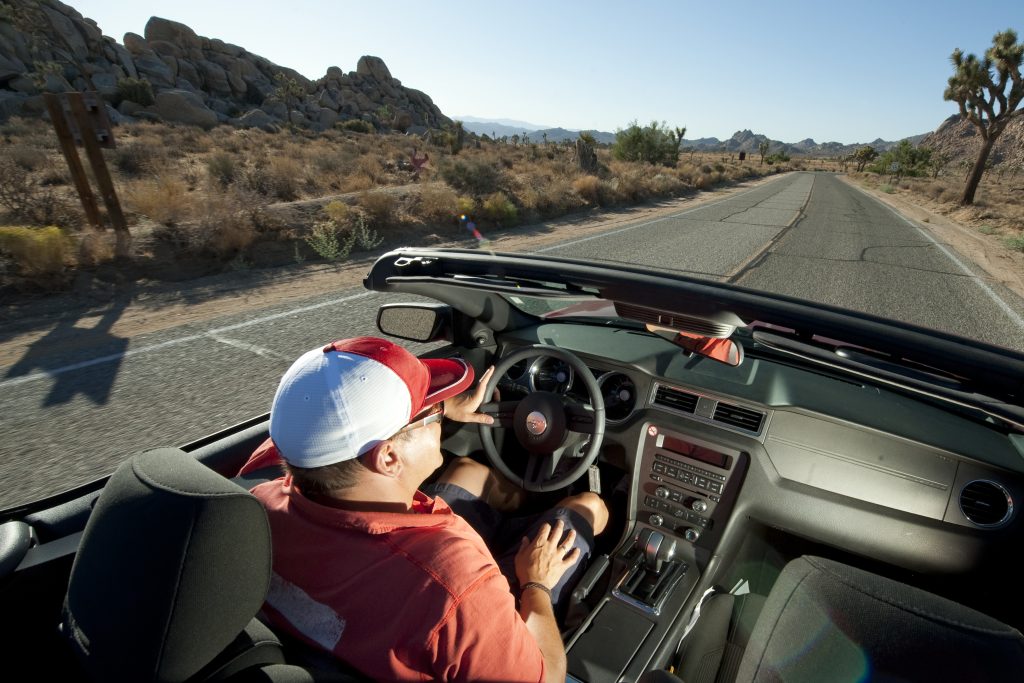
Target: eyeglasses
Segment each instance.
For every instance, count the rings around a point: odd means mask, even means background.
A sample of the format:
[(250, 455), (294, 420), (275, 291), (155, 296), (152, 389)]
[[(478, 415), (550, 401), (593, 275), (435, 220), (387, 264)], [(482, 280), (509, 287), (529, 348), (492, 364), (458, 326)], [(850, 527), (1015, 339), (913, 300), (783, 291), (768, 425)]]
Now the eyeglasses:
[(405, 432), (417, 429), (442, 420), (444, 416), (444, 405), (442, 401), (421, 412), (408, 424), (397, 432), (396, 436)]

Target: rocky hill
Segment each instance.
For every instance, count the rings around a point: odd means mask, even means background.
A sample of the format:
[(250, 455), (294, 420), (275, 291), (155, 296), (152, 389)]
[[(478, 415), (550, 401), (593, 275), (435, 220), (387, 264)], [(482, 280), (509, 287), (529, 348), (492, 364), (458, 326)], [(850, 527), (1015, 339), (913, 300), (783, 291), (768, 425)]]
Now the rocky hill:
[[(946, 119), (934, 132), (927, 135), (920, 141), (920, 145), (932, 148), (935, 153), (948, 157), (947, 168), (951, 168), (973, 164), (980, 148), (981, 140), (975, 126), (966, 120), (962, 120), (958, 113)], [(993, 167), (1003, 167), (1024, 170), (1024, 110), (1020, 110), (996, 141), (989, 159)]]
[[(835, 142), (818, 143), (809, 137), (793, 144), (771, 139), (762, 134), (755, 134), (748, 129), (735, 132), (732, 137), (723, 141), (713, 137), (693, 140), (684, 140), (684, 148), (710, 152), (738, 152), (757, 153), (759, 144), (766, 139), (770, 144), (770, 151), (801, 155), (821, 157), (843, 157), (851, 154), (864, 145), (869, 145), (880, 151), (885, 151), (895, 146), (900, 141), (886, 141), (879, 138), (871, 142), (850, 144)], [(927, 135), (923, 134), (905, 138), (915, 145)]]
[[(0, 0), (0, 121), (13, 115), (40, 116), (45, 110), (42, 93), (94, 89), (103, 95), (113, 120), (142, 118), (210, 127), (219, 123), (273, 129), (285, 122), (314, 129), (331, 128), (338, 120), (361, 119), (380, 126), (433, 128), (452, 123), (425, 93), (403, 86), (379, 57), (362, 56), (353, 73), (331, 66), (323, 77), (312, 81), (292, 69), (278, 65), (239, 46), (198, 35), (186, 25), (154, 16), (147, 22), (143, 35), (126, 33), (122, 44), (103, 34), (97, 23), (57, 0)], [(140, 88), (128, 88), (131, 79), (144, 79), (151, 85), (152, 99)]]

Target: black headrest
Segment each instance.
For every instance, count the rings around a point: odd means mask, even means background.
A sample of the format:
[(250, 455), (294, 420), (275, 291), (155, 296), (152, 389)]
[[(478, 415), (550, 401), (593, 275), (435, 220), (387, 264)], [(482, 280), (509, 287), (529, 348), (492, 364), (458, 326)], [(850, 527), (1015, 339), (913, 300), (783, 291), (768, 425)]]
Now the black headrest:
[(916, 588), (821, 557), (805, 556), (788, 563), (771, 590), (752, 633), (736, 681), (827, 680), (946, 681), (996, 681), (1017, 680), (1024, 669), (1024, 638), (1017, 630), (979, 612)]
[(263, 507), (253, 496), (176, 448), (145, 451), (122, 464), (110, 479), (90, 516), (74, 563), (65, 604), (62, 628), (93, 679), (108, 681), (184, 681), (208, 663), (239, 634), (261, 606), (269, 586), (271, 554), (269, 527)]

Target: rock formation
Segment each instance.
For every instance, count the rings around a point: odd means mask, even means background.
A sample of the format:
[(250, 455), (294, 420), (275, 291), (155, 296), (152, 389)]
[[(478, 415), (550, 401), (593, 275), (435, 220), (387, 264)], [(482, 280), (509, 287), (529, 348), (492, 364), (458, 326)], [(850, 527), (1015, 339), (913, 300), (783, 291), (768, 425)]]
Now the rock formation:
[[(57, 0), (0, 0), (0, 121), (13, 115), (40, 116), (45, 110), (41, 93), (96, 89), (107, 101), (113, 120), (144, 118), (209, 127), (221, 123), (272, 130), (285, 123), (322, 131), (340, 120), (362, 119), (379, 126), (436, 128), (452, 123), (424, 93), (402, 86), (379, 57), (363, 56), (354, 71), (347, 74), (337, 67), (330, 67), (322, 78), (312, 81), (292, 69), (275, 64), (236, 45), (200, 36), (184, 24), (153, 16), (147, 23), (143, 35), (125, 33), (123, 45), (102, 33), (96, 22)], [(154, 97), (127, 98), (129, 79), (146, 79)]]

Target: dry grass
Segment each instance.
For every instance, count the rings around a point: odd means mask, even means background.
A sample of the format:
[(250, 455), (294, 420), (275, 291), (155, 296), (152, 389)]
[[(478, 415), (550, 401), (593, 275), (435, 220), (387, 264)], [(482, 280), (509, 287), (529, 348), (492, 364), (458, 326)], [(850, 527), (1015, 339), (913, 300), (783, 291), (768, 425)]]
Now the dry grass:
[[(337, 128), (318, 134), (305, 131), (266, 132), (218, 127), (209, 131), (141, 122), (116, 128), (117, 148), (104, 153), (134, 234), (137, 253), (155, 254), (152, 239), (189, 258), (205, 254), (218, 263), (229, 257), (243, 260), (260, 242), (303, 239), (323, 216), (341, 229), (353, 230), (362, 216), (365, 230), (376, 230), (387, 239), (408, 241), (450, 227), (459, 215), (468, 214), (483, 228), (491, 229), (551, 218), (588, 207), (608, 207), (681, 196), (720, 184), (777, 171), (752, 159), (741, 162), (729, 154), (684, 154), (674, 168), (613, 161), (607, 149), (598, 149), (598, 172), (585, 175), (574, 165), (570, 145), (505, 145), (468, 139), (456, 155), (449, 144), (433, 144), (412, 136), (365, 134)], [(14, 119), (0, 125), (0, 156), (26, 180), (25, 193), (74, 206), (78, 202), (50, 126), (42, 121)], [(301, 213), (309, 223), (276, 225), (265, 205), (300, 200), (321, 200), (335, 209)], [(110, 259), (103, 238), (84, 232), (77, 238), (80, 264), (98, 264)], [(418, 172), (409, 161), (428, 153), (431, 161)], [(75, 234), (82, 224), (50, 220), (39, 225), (55, 222)], [(816, 171), (823, 163), (808, 161), (803, 164)], [(339, 202), (322, 198), (348, 194)]]

